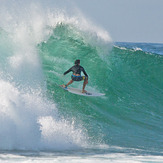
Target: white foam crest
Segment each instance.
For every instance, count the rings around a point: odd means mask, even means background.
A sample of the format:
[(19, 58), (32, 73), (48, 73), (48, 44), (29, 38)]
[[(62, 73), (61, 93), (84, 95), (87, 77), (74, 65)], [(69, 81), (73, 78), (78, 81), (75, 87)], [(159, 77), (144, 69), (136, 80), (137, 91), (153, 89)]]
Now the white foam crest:
[(46, 102), (41, 96), (41, 94), (39, 91), (33, 90), (33, 92), (29, 93), (22, 91), (22, 92), (12, 84), (9, 82), (7, 82), (0, 80), (0, 90), (1, 88), (0, 97), (1, 100), (0, 105), (0, 145), (1, 143), (0, 149), (35, 149), (39, 147), (40, 135), (39, 125), (37, 124), (37, 120), (38, 116), (40, 116), (49, 115), (52, 111), (57, 111), (55, 105), (49, 102), (50, 101)]
[[(9, 54), (1, 54), (6, 62), (7, 68), (6, 66), (4, 70), (2, 67), (2, 70), (9, 74), (13, 77), (15, 81), (20, 83), (25, 84), (31, 87), (35, 88), (36, 84), (39, 85), (43, 78), (40, 61), (37, 50), (37, 45), (40, 40), (44, 38), (44, 32), (40, 30), (44, 27), (40, 25), (43, 24), (41, 20), (39, 24), (40, 26), (36, 32), (36, 26), (38, 27), (37, 22), (38, 24), (38, 18), (36, 17), (35, 19), (35, 12), (33, 15), (32, 11), (35, 9), (32, 5), (29, 9), (29, 13), (20, 11), (24, 10), (17, 4), (17, 8), (12, 8), (11, 12), (7, 7), (9, 6), (5, 6), (2, 11), (1, 9), (0, 15), (2, 18), (5, 14), (7, 16), (6, 17), (2, 23), (0, 25), (8, 34), (7, 38), (8, 38), (10, 45), (10, 51), (6, 52)], [(16, 7), (12, 4), (11, 2), (11, 6)], [(28, 8), (24, 8), (25, 12), (27, 9)], [(36, 14), (39, 15), (39, 13)]]
[(118, 46), (116, 45), (113, 46), (122, 50), (127, 50), (127, 48)]
[(82, 129), (77, 129), (74, 127), (74, 123), (70, 123), (59, 116), (57, 109), (54, 103), (45, 98), (39, 90), (32, 90), (31, 93), (20, 90), (11, 83), (0, 80), (0, 100), (1, 98), (0, 107), (0, 150), (9, 150), (13, 149), (22, 150), (39, 150), (37, 149), (46, 150), (62, 150), (76, 148), (81, 147), (81, 142), (85, 139), (82, 133)]
[[(68, 149), (69, 147), (74, 148), (81, 145), (83, 136), (80, 129), (76, 129), (73, 124), (63, 119), (58, 120), (59, 115), (55, 104), (46, 98), (46, 87), (44, 83), (44, 77), (37, 48), (38, 43), (46, 40), (51, 34), (54, 28), (47, 28), (47, 26), (53, 27), (57, 25), (58, 22), (68, 20), (68, 19), (61, 15), (55, 21), (56, 16), (49, 11), (43, 9), (45, 8), (41, 4), (27, 3), (24, 4), (19, 1), (13, 1), (7, 6), (0, 6), (0, 19), (5, 21), (0, 22), (1, 27), (7, 34), (8, 43), (11, 45), (8, 51), (6, 46), (1, 54), (5, 66), (0, 66), (0, 99), (0, 150), (4, 149), (8, 150), (13, 149), (29, 149), (33, 150), (42, 149)], [(1, 43), (0, 48), (4, 46), (3, 41)]]
[(80, 26), (81, 30), (85, 30), (90, 32), (91, 33), (96, 35), (98, 39), (99, 38), (101, 40), (102, 40), (107, 43), (110, 42), (112, 42), (112, 40), (108, 32), (109, 31), (104, 30), (103, 28), (98, 26), (94, 24), (89, 20), (87, 19), (80, 13), (79, 17), (80, 19), (78, 20), (78, 24), (80, 24)]
[[(55, 149), (59, 150), (66, 149), (72, 149), (76, 148), (81, 147), (81, 140), (83, 140), (82, 131), (81, 129), (76, 129), (74, 125), (74, 122), (71, 123), (65, 120), (66, 119), (61, 119), (58, 121), (56, 121), (53, 117), (49, 116), (45, 116), (47, 117), (40, 117), (38, 121), (41, 125), (42, 139), (43, 145), (44, 143), (44, 148), (51, 149)], [(84, 143), (84, 141), (82, 142)], [(84, 146), (84, 144), (82, 145)]]
[[(72, 32), (76, 32), (76, 36), (81, 36), (86, 44), (90, 44), (97, 47), (96, 48), (99, 52), (99, 56), (105, 61), (105, 56), (112, 47), (112, 40), (108, 32), (102, 28), (98, 26), (93, 23), (88, 19), (77, 9), (73, 6), (66, 10), (65, 8), (56, 8), (56, 1), (48, 0), (47, 4), (43, 7), (44, 3), (40, 0), (41, 1), (27, 3), (26, 1), (24, 2), (19, 1), (13, 5), (11, 2), (10, 6), (15, 6), (16, 10), (15, 12), (12, 7), (10, 12), (8, 9), (4, 15), (3, 10), (1, 11), (0, 18), (6, 17), (5, 21), (0, 23), (0, 26), (5, 29), (8, 33), (12, 33), (14, 39), (15, 45), (19, 51), (14, 53), (25, 53), (24, 58), (25, 60), (29, 60), (31, 54), (36, 56), (35, 53), (31, 53), (31, 45), (35, 46), (39, 43), (44, 42), (50, 37), (53, 32), (53, 29), (59, 24), (69, 24), (77, 29)], [(20, 56), (15, 54), (17, 56), (11, 59), (14, 65), (16, 65), (15, 62), (21, 64), (22, 59), (20, 59)], [(11, 24), (10, 26), (6, 26), (6, 24)], [(49, 3), (52, 6), (48, 6)], [(35, 60), (34, 63), (38, 63)]]
[(28, 155), (30, 156), (26, 156), (18, 154), (0, 154), (0, 163), (5, 163), (3, 162), (12, 163), (17, 163), (21, 162), (26, 163), (45, 163), (43, 162), (50, 163), (55, 163), (53, 162), (60, 163), (70, 163), (68, 162), (75, 163), (95, 163), (93, 162), (100, 163), (109, 163), (107, 162), (116, 163), (136, 163), (149, 162), (147, 163), (153, 162), (158, 163), (162, 163), (163, 158), (162, 154), (161, 156), (149, 155), (141, 155), (131, 154), (119, 153), (115, 153), (111, 152), (110, 154), (104, 153), (106, 154), (95, 154), (83, 153), (83, 152), (79, 155), (78, 153), (73, 155), (71, 152), (69, 155), (62, 154), (62, 153), (59, 155), (56, 155), (51, 153), (49, 154), (42, 155), (39, 157), (35, 156), (35, 157)]
[[(51, 32), (50, 27), (48, 30), (47, 26), (51, 27), (55, 27), (56, 25), (60, 23), (71, 24), (75, 26), (82, 31), (88, 31), (93, 34), (100, 38), (102, 40), (108, 42), (112, 42), (112, 40), (108, 32), (109, 31), (104, 30), (103, 28), (96, 25), (87, 18), (74, 6), (66, 10), (64, 7), (59, 9), (60, 8), (55, 7), (56, 5), (56, 1), (48, 1), (46, 5), (44, 6), (43, 7), (44, 3), (40, 0), (34, 3), (34, 2), (22, 2), (18, 0), (17, 4), (14, 0), (14, 5), (11, 1), (9, 10), (7, 9), (1, 8), (0, 17), (4, 19), (4, 21), (0, 23), (0, 26), (9, 32), (13, 33), (17, 32), (12, 30), (15, 29), (17, 30), (19, 34), (18, 37), (24, 35), (30, 37), (32, 36), (32, 40), (37, 42), (37, 43), (45, 39), (46, 36)], [(53, 4), (53, 6), (48, 6), (48, 3)], [(6, 24), (10, 24), (10, 26), (6, 26)], [(28, 24), (28, 26), (25, 25)]]
[(135, 51), (143, 51), (141, 48), (135, 47), (132, 49)]

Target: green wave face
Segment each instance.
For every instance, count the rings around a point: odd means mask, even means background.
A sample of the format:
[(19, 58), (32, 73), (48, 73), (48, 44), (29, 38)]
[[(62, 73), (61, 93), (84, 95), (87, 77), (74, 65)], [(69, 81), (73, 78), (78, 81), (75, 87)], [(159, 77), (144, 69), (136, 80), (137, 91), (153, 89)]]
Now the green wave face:
[[(162, 71), (163, 59), (161, 55), (153, 54), (137, 50), (122, 48), (115, 46), (111, 48), (111, 44), (101, 40), (90, 32), (82, 31), (71, 25), (59, 24), (53, 29), (53, 33), (47, 41), (40, 44), (38, 46), (40, 52), (44, 74), (47, 82), (47, 87), (49, 98), (52, 98), (57, 104), (60, 113), (65, 117), (69, 119), (73, 119), (85, 129), (91, 143), (95, 144), (104, 143), (110, 145), (114, 145), (132, 148), (153, 149), (156, 151), (160, 151), (163, 147), (160, 142), (163, 140), (162, 131), (162, 123), (163, 125), (162, 110), (163, 102), (162, 98), (163, 80), (163, 73)], [(67, 83), (70, 79), (71, 74), (67, 74), (64, 78), (62, 74), (73, 65), (76, 59), (81, 59), (81, 64), (85, 69), (89, 76), (89, 83), (86, 88), (88, 90), (92, 90), (98, 92), (105, 93), (106, 97), (96, 97), (92, 98), (79, 96), (66, 92), (58, 87), (59, 84)], [(72, 87), (82, 88), (82, 82), (77, 82), (72, 84)]]
[[(60, 6), (58, 1), (52, 0), (35, 2), (31, 1), (12, 1), (4, 0), (0, 6), (0, 26), (0, 151), (16, 151), (33, 151), (65, 151), (66, 155), (68, 150), (72, 152), (81, 149), (77, 155), (83, 154), (87, 156), (94, 156), (91, 154), (105, 154), (116, 153), (115, 158), (119, 154), (132, 153), (141, 154), (155, 154), (162, 155), (163, 147), (163, 110), (162, 112), (163, 104), (163, 64), (162, 45), (140, 44), (135, 43), (136, 49), (129, 48), (134, 44), (123, 43), (130, 47), (126, 48), (112, 43), (108, 33), (104, 30), (94, 25), (80, 13), (75, 10), (74, 6), (65, 2)], [(63, 73), (71, 67), (76, 59), (80, 59), (83, 66), (89, 76), (89, 82), (85, 89), (95, 92), (105, 93), (105, 96), (99, 97), (85, 97), (72, 94), (63, 90), (58, 85), (67, 83), (71, 78), (71, 72), (63, 77)], [(82, 82), (74, 82), (71, 87), (82, 88)], [(63, 7), (67, 5), (67, 10)], [(55, 156), (59, 156), (57, 152)]]

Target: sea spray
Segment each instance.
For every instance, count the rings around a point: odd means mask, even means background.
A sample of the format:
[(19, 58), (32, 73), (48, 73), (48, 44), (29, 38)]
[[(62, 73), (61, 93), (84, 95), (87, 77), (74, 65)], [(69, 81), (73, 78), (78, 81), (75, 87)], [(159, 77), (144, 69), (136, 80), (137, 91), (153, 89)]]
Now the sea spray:
[[(0, 38), (0, 53), (2, 60), (0, 60), (0, 74), (1, 94), (0, 130), (1, 149), (5, 150), (15, 149), (52, 151), (72, 149), (80, 149), (84, 151), (80, 156), (84, 154), (88, 156), (87, 146), (90, 150), (89, 153), (114, 153), (113, 158), (117, 158), (117, 153), (126, 153), (125, 158), (131, 153), (135, 155), (139, 154), (162, 155), (162, 130), (162, 104), (162, 67), (163, 63), (161, 50), (159, 50), (152, 44), (132, 44), (132, 49), (122, 45), (114, 46), (109, 46), (112, 44), (108, 32), (94, 25), (82, 16), (78, 14), (71, 15), (63, 9), (49, 7), (42, 2), (39, 4), (25, 2), (22, 6), (20, 3), (13, 3), (8, 6), (1, 6), (0, 17), (5, 20), (0, 22), (1, 29)], [(86, 70), (89, 76), (89, 83), (85, 89), (103, 92), (107, 95), (103, 98), (89, 98), (77, 96), (64, 91), (59, 88), (58, 84), (66, 83), (71, 79), (70, 75), (62, 76), (63, 72), (69, 68), (74, 64), (74, 59), (81, 59), (81, 64)], [(82, 88), (82, 83), (73, 83), (73, 87)], [(149, 51), (152, 46), (154, 51)]]
[[(36, 150), (40, 149), (43, 150), (47, 149), (54, 150), (61, 150), (80, 147), (86, 142), (86, 138), (82, 128), (77, 129), (79, 125), (75, 125), (71, 121), (65, 120), (58, 112), (55, 102), (48, 98), (46, 87), (46, 80), (42, 68), (42, 62), (39, 55), (38, 45), (42, 42), (46, 42), (52, 34), (55, 27), (62, 22), (67, 23), (77, 22), (75, 18), (70, 18), (59, 12), (59, 18), (53, 13), (49, 13), (49, 11), (42, 12), (43, 8), (39, 5), (33, 3), (26, 6), (23, 3), (22, 7), (20, 2), (19, 2), (15, 4), (11, 2), (10, 6), (3, 6), (0, 15), (4, 20), (0, 25), (1, 27), (1, 55), (2, 57), (0, 71), (1, 78), (0, 83), (1, 91), (0, 95), (1, 101), (0, 105), (1, 109), (0, 116), (1, 118), (0, 129), (1, 143), (0, 150)], [(4, 19), (4, 14), (7, 18)]]

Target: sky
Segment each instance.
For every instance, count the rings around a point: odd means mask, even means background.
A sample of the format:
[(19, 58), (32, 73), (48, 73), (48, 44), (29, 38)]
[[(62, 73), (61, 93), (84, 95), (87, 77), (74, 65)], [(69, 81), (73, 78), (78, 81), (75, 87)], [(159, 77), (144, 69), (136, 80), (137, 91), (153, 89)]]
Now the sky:
[(128, 42), (144, 42), (159, 43), (163, 43), (163, 0), (72, 0), (73, 2), (79, 9), (84, 15), (86, 17), (99, 26), (100, 26), (106, 30), (107, 30), (113, 40), (113, 41)]

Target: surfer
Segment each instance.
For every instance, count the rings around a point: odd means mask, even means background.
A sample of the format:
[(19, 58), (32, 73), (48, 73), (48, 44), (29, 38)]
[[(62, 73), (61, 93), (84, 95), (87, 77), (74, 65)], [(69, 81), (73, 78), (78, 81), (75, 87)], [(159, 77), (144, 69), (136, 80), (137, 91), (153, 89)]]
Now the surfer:
[[(86, 93), (87, 91), (86, 92), (85, 87), (88, 83), (88, 76), (86, 72), (82, 66), (80, 66), (80, 61), (79, 59), (75, 61), (75, 65), (70, 68), (70, 69), (65, 72), (64, 71), (64, 75), (65, 75), (71, 71), (73, 72), (72, 77), (71, 75), (71, 79), (65, 86), (64, 84), (61, 86), (65, 88), (74, 82), (75, 81), (80, 81), (84, 80), (83, 84), (82, 93)], [(81, 76), (81, 72), (83, 72), (85, 76)]]

